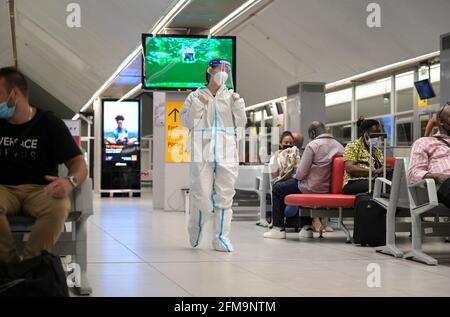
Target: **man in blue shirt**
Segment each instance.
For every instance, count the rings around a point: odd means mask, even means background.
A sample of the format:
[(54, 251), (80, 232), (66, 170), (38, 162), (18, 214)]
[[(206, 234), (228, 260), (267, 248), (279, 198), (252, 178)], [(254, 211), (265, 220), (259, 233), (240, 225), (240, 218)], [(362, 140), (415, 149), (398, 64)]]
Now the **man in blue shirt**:
[(136, 143), (137, 139), (135, 138), (129, 138), (127, 129), (123, 128), (123, 121), (125, 120), (123, 116), (122, 115), (118, 115), (115, 119), (117, 123), (117, 128), (113, 131), (114, 138), (107, 138), (107, 140), (109, 144), (120, 145), (132, 145)]

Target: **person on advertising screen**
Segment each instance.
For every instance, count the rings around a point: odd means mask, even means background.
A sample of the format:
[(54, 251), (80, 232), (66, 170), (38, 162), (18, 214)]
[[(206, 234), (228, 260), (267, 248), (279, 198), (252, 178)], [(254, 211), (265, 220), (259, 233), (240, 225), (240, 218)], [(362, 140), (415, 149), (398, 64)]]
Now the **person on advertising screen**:
[(137, 140), (136, 138), (129, 138), (128, 130), (122, 126), (125, 119), (123, 115), (116, 115), (115, 119), (117, 123), (117, 127), (113, 132), (114, 137), (111, 137), (107, 138), (107, 140), (108, 144), (117, 145), (132, 145), (136, 144)]

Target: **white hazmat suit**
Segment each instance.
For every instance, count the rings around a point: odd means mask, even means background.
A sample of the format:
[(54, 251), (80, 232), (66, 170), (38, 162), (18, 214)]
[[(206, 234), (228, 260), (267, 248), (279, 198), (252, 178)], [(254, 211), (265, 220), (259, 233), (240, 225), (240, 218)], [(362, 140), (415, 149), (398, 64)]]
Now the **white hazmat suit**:
[[(236, 96), (222, 84), (214, 97), (207, 87), (202, 87), (188, 96), (180, 113), (182, 125), (190, 130), (190, 150), (191, 158), (190, 181), (190, 213), (188, 217), (188, 229), (191, 247), (196, 247), (200, 244), (203, 228), (211, 213), (214, 218), (214, 227), (213, 248), (218, 251), (229, 252), (234, 250), (229, 238), (232, 215), (232, 203), (235, 192), (234, 187), (238, 172), (239, 163), (237, 145), (236, 128), (244, 129), (247, 121), (244, 100), (240, 98), (235, 100)], [(200, 94), (208, 94), (208, 100), (207, 105), (199, 99)]]

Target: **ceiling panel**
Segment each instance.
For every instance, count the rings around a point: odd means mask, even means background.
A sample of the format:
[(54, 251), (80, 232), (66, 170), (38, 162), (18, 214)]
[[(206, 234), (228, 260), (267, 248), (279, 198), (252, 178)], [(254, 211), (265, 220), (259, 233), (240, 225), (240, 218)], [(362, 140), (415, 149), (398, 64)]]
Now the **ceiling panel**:
[(126, 69), (122, 71), (120, 75), (114, 80), (114, 84), (117, 85), (124, 85), (129, 86), (127, 85), (135, 86), (142, 82), (142, 57), (140, 56), (134, 60)]
[(55, 0), (40, 0), (37, 6), (35, 0), (21, 0), (16, 2), (16, 18), (19, 67), (34, 81), (72, 109), (78, 111), (114, 71), (125, 57), (134, 50), (141, 40), (141, 33), (147, 32), (170, 4), (171, 1), (154, 0), (150, 1), (132, 0), (81, 0), (77, 1), (81, 8), (81, 28), (69, 28), (66, 24), (67, 13), (66, 6), (73, 1)]
[(170, 28), (184, 28), (186, 27), (205, 30), (210, 28), (219, 22), (230, 13), (247, 1), (245, 0), (193, 0), (189, 6), (184, 9), (182, 13), (175, 18), (171, 23)]
[(368, 14), (366, 10), (367, 4), (374, 1), (337, 0), (279, 0), (272, 3), (268, 8), (251, 19), (236, 30), (238, 37), (238, 87), (248, 104), (252, 104), (285, 95), (287, 86), (299, 81), (316, 81), (331, 82), (383, 66), (439, 50), (439, 35), (450, 31), (450, 1), (446, 0), (423, 1), (419, 0), (381, 0), (375, 1), (381, 5), (381, 28), (370, 28), (365, 24)]

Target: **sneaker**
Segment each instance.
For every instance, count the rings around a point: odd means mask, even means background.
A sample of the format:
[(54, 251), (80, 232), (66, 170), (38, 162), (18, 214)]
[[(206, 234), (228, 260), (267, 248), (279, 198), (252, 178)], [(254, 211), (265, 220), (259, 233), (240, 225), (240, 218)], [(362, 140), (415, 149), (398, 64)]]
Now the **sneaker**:
[(301, 230), (299, 234), (299, 238), (313, 238), (313, 230), (312, 226), (304, 226)]
[(286, 232), (276, 228), (273, 228), (268, 231), (264, 233), (264, 238), (275, 239), (286, 239)]

